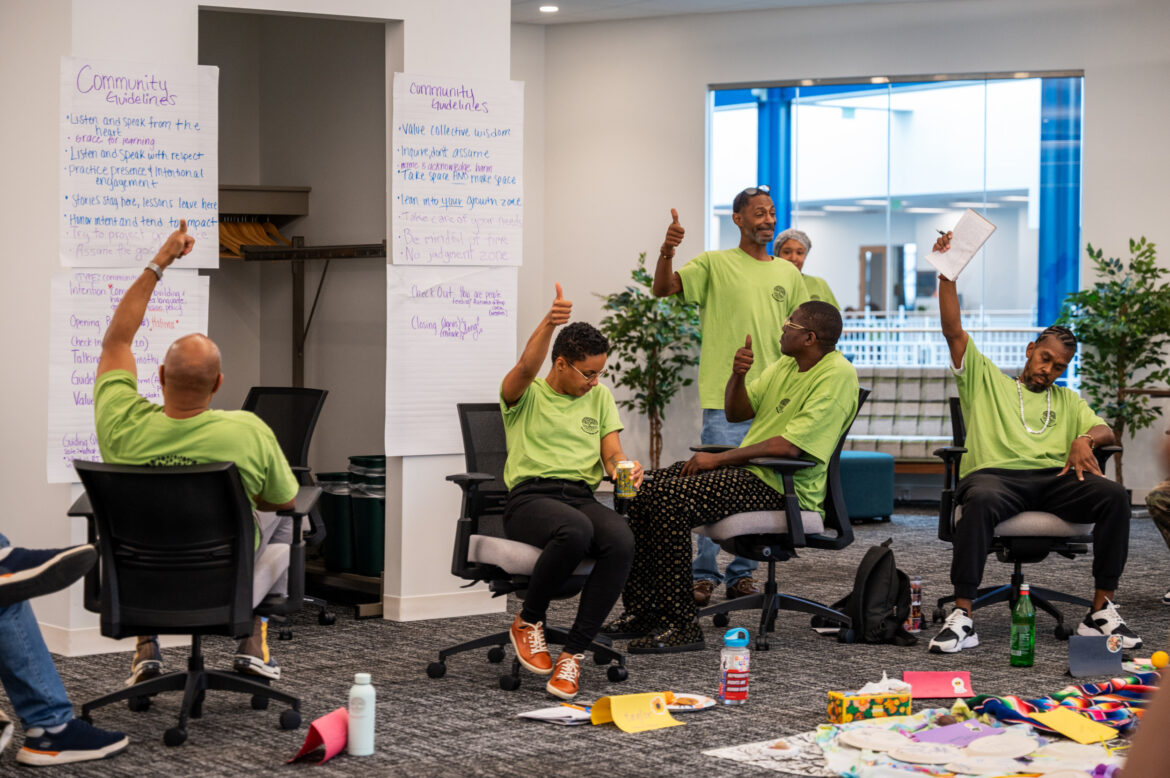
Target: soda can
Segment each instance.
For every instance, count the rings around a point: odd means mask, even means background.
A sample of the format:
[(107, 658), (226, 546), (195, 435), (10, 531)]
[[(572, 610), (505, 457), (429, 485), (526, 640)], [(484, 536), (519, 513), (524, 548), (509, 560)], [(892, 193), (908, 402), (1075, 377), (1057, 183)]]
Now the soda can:
[(634, 462), (630, 461), (619, 461), (616, 466), (614, 495), (616, 499), (632, 499), (636, 496), (636, 492), (633, 481), (632, 475), (634, 467)]
[(917, 633), (921, 632), (923, 624), (922, 603), (922, 581), (921, 577), (915, 576), (910, 579), (910, 589), (911, 611), (904, 625), (904, 629), (908, 632), (913, 633)]

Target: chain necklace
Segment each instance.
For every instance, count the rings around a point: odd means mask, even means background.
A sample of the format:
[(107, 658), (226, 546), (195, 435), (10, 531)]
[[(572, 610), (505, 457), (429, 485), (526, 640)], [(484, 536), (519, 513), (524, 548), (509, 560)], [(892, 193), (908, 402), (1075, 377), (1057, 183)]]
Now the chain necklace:
[(1051, 417), (1051, 385), (1046, 389), (1047, 402), (1047, 409), (1042, 419), (1043, 423), (1041, 429), (1037, 430), (1032, 429), (1027, 423), (1024, 412), (1024, 402), (1021, 384), (1017, 378), (1016, 382), (1020, 406), (1020, 415), (1021, 421), (1026, 431), (1034, 436), (1043, 433), (1048, 424), (1048, 421)]

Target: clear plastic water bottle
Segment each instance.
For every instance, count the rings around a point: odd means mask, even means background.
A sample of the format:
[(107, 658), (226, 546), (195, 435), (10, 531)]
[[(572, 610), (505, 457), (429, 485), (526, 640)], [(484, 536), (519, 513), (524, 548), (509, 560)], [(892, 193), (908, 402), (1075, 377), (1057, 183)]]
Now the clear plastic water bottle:
[(374, 753), (376, 693), (371, 683), (371, 676), (367, 673), (356, 673), (354, 683), (349, 692), (348, 712), (347, 754), (354, 756), (368, 756)]
[(748, 630), (736, 628), (727, 631), (724, 636), (724, 646), (721, 650), (720, 661), (720, 679), (717, 697), (724, 705), (744, 704), (748, 698), (750, 655), (748, 644), (750, 640)]
[(1030, 586), (1024, 582), (1020, 587), (1018, 599), (1012, 611), (1010, 649), (1010, 665), (1018, 667), (1031, 667), (1034, 663), (1035, 625), (1035, 612), (1030, 597)]

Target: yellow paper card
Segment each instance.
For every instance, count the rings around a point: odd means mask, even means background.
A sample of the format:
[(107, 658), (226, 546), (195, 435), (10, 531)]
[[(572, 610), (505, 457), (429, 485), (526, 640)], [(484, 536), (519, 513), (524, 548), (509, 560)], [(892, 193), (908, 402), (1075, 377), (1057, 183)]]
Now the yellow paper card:
[(614, 722), (624, 732), (639, 732), (681, 725), (686, 723), (675, 719), (669, 713), (663, 691), (650, 693), (619, 695), (601, 697), (591, 708), (591, 718), (593, 725)]
[(1081, 744), (1094, 744), (1114, 739), (1118, 736), (1116, 730), (1093, 720), (1068, 708), (1057, 708), (1050, 711), (1030, 714), (1032, 718)]

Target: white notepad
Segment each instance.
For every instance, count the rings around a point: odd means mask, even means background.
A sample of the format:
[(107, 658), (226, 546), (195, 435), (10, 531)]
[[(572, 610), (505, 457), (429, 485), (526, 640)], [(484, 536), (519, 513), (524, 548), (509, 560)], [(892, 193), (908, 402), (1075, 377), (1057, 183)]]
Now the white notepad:
[(927, 259), (941, 274), (951, 281), (955, 281), (960, 273), (971, 260), (997, 228), (994, 224), (972, 209), (967, 209), (953, 229), (950, 247), (945, 253), (931, 252)]

